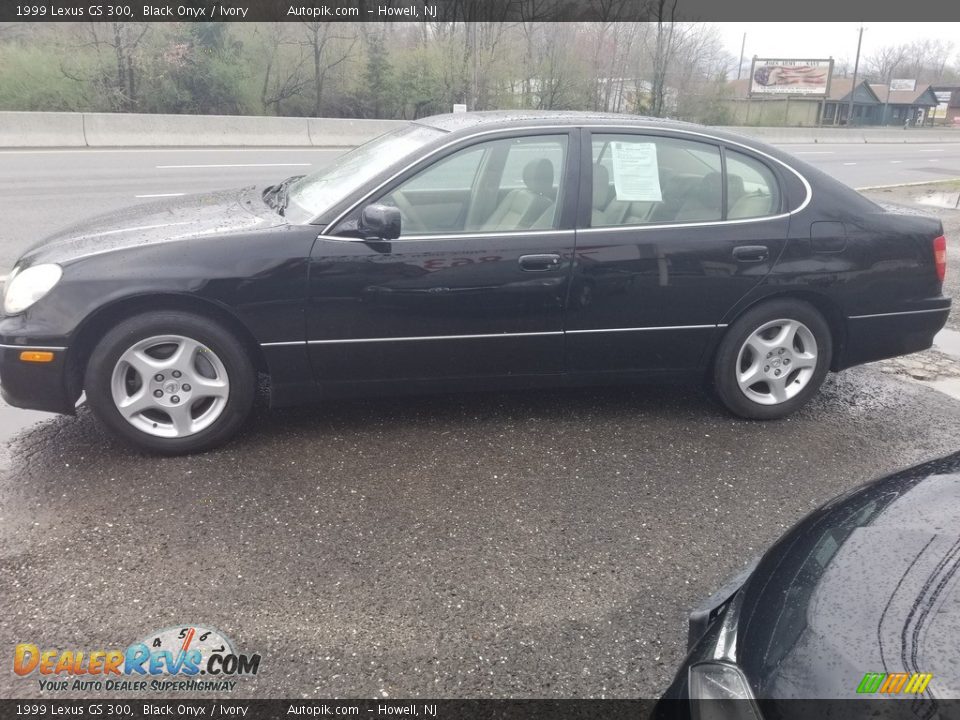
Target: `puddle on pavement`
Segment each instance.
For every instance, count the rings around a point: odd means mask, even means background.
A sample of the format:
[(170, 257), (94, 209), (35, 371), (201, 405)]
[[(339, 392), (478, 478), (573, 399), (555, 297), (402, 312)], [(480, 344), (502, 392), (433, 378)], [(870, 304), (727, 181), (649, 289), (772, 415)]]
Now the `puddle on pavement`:
[(21, 409), (12, 407), (0, 400), (0, 449), (0, 463), (5, 464), (8, 456), (9, 441), (24, 430), (42, 421), (54, 418), (56, 414)]
[(937, 390), (949, 396), (954, 399), (960, 400), (960, 378), (943, 378), (933, 381), (917, 381), (922, 384)]
[[(960, 332), (945, 327), (934, 337), (934, 349), (960, 359)], [(942, 378), (931, 381), (916, 381), (921, 384), (939, 391), (955, 399), (960, 400), (960, 378)]]
[(934, 347), (938, 350), (946, 354), (960, 358), (960, 332), (946, 328), (944, 328), (934, 337)]
[(919, 204), (943, 208), (956, 209), (960, 208), (960, 192), (932, 192), (916, 199)]

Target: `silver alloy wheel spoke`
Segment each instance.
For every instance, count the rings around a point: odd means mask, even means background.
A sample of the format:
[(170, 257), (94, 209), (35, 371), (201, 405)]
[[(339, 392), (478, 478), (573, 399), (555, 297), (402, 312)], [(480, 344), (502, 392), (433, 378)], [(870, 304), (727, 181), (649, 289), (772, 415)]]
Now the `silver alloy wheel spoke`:
[(737, 357), (736, 368), (737, 383), (744, 395), (758, 404), (775, 405), (788, 401), (799, 393), (808, 385), (816, 370), (818, 362), (818, 350), (816, 340), (809, 328), (797, 320), (784, 318), (767, 322), (750, 334), (743, 343)]
[(142, 376), (149, 376), (160, 370), (164, 369), (165, 363), (149, 356), (140, 350), (129, 351), (124, 355), (123, 359), (128, 363)]
[(747, 371), (739, 374), (738, 379), (738, 383), (741, 388), (748, 388), (764, 379), (762, 368), (759, 362), (755, 362)]
[(793, 369), (796, 370), (809, 368), (812, 369), (816, 367), (817, 359), (815, 355), (805, 354), (795, 354), (793, 362)]
[(111, 394), (118, 412), (135, 428), (153, 436), (169, 438), (187, 437), (206, 429), (220, 417), (230, 396), (230, 384), (225, 365), (214, 352), (194, 339), (179, 335), (162, 335), (141, 340), (122, 353), (115, 366), (111, 378)]
[(166, 361), (167, 366), (172, 368), (181, 365), (192, 369), (195, 358), (197, 352), (200, 348), (200, 344), (189, 338), (183, 338), (173, 355)]
[(788, 397), (786, 385), (786, 376), (784, 376), (768, 381), (770, 392), (776, 402), (779, 403), (786, 401)]
[(143, 388), (135, 395), (130, 397), (122, 403), (118, 404), (118, 408), (125, 418), (129, 418), (142, 412), (153, 406), (154, 400), (145, 388)]
[(178, 437), (184, 437), (193, 434), (193, 420), (190, 414), (190, 409), (188, 405), (184, 404), (168, 409), (167, 413), (171, 420), (174, 428)]
[(229, 386), (225, 381), (213, 380), (195, 374), (189, 382), (193, 382), (194, 395), (199, 397), (226, 398), (229, 393)]

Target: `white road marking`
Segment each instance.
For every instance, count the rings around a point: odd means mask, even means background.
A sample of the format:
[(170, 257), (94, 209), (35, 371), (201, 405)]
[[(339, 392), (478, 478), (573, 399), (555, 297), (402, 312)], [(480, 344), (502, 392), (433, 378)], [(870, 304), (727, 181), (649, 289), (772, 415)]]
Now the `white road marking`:
[(891, 160), (890, 163), (893, 164), (898, 164), (904, 162), (900, 160)]
[(928, 162), (940, 162), (940, 159), (938, 158), (936, 159), (928, 159)]
[(183, 196), (187, 193), (166, 193), (162, 194), (149, 194), (135, 195), (134, 198), (152, 198), (175, 197)]
[(176, 169), (199, 168), (237, 168), (260, 167), (291, 167), (310, 166), (312, 163), (249, 163), (247, 164), (198, 164), (176, 165), (159, 165), (155, 167), (158, 169)]
[(855, 162), (844, 162), (843, 165), (848, 166), (852, 166), (858, 164)]
[(921, 152), (944, 152), (945, 150), (941, 148), (942, 149), (919, 149), (916, 151)]

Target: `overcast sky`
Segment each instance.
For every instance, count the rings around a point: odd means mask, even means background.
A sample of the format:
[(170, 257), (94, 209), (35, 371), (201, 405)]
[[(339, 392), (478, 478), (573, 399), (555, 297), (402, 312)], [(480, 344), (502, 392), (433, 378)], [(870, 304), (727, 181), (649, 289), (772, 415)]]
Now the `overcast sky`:
[[(747, 35), (744, 57), (813, 59), (833, 57), (838, 60), (848, 58), (852, 65), (856, 52), (859, 23), (832, 22), (802, 23), (785, 23), (760, 22), (756, 23), (718, 23), (725, 45), (735, 57), (739, 57), (743, 35)], [(881, 47), (926, 38), (936, 38), (955, 41), (953, 56), (960, 52), (960, 23), (864, 23), (862, 57)]]

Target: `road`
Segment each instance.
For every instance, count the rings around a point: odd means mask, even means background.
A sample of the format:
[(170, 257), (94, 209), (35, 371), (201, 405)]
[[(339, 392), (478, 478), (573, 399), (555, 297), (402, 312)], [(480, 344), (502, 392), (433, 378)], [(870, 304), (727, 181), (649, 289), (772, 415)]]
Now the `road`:
[(780, 148), (819, 168), (850, 186), (857, 188), (927, 182), (960, 177), (960, 143), (935, 144), (851, 144), (781, 145)]
[[(217, 149), (53, 150), (0, 151), (0, 216), (4, 219), (0, 236), (0, 274), (5, 274), (22, 251), (47, 234), (97, 212), (110, 211), (158, 196), (184, 194), (244, 185), (272, 183), (290, 175), (307, 173), (329, 163), (341, 151), (306, 148)], [(929, 181), (960, 176), (960, 143), (936, 145), (919, 144), (901, 145), (785, 145), (781, 147), (854, 187)]]
[[(0, 408), (0, 602), (0, 649), (24, 642), (65, 649), (120, 648), (158, 628), (195, 622), (221, 629), (242, 651), (262, 653), (262, 674), (233, 693), (237, 697), (652, 697), (663, 691), (684, 652), (686, 612), (811, 508), (873, 476), (955, 450), (960, 431), (960, 404), (928, 387), (909, 384), (868, 365), (829, 377), (822, 393), (804, 410), (783, 422), (755, 423), (733, 419), (697, 389), (660, 387), (567, 390), (368, 400), (276, 411), (259, 406), (240, 439), (216, 451), (188, 458), (163, 459), (138, 455), (103, 433), (84, 408), (75, 419)], [(331, 151), (262, 149), (0, 153), (0, 209), (5, 219), (0, 258), (7, 267), (24, 245), (62, 224), (137, 201), (135, 197), (272, 181), (331, 161)], [(882, 146), (802, 147), (831, 154), (800, 156), (857, 185), (928, 179), (930, 165), (960, 171), (960, 148)], [(35, 680), (0, 672), (0, 697), (42, 697)]]

